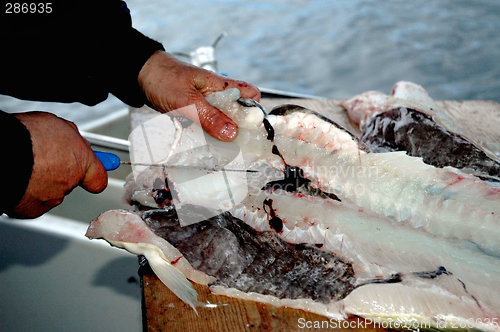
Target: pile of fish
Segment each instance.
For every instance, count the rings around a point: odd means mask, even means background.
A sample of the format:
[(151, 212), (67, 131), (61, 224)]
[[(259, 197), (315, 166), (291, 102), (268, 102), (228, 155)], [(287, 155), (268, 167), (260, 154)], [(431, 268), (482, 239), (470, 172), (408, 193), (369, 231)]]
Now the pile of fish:
[(363, 135), (358, 139), (341, 126), (314, 111), (295, 105), (279, 105), (268, 114), (255, 102), (240, 97), (238, 89), (231, 89), (209, 95), (206, 99), (238, 123), (241, 132), (233, 143), (223, 143), (204, 135), (207, 144), (199, 145), (199, 125), (173, 118), (177, 131), (168, 158), (162, 162), (168, 164), (251, 170), (256, 172), (212, 172), (153, 167), (146, 169), (138, 176), (128, 176), (125, 196), (137, 211), (118, 210), (105, 212), (90, 224), (88, 238), (103, 238), (111, 244), (147, 258), (153, 270), (172, 291), (196, 310), (196, 293), (188, 280), (209, 286), (213, 293), (306, 310), (337, 319), (355, 315), (380, 321), (416, 322), (439, 328), (451, 328), (458, 323), (467, 322), (468, 326), (487, 331), (500, 331), (500, 211), (499, 160), (495, 155), (461, 135), (421, 87), (409, 82), (399, 82), (390, 96), (370, 91), (342, 103), (351, 120), (360, 126)]

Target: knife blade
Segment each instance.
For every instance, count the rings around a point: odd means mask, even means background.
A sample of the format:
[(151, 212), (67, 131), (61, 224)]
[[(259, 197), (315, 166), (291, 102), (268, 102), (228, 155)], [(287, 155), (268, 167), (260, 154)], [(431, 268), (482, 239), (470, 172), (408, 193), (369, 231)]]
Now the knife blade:
[(139, 163), (127, 161), (122, 161), (118, 155), (108, 152), (98, 151), (94, 151), (94, 153), (104, 166), (106, 171), (116, 170), (120, 165), (124, 164), (134, 166), (161, 167), (175, 169), (182, 169), (203, 170), (211, 172), (225, 171), (236, 172), (259, 172), (255, 170), (239, 169), (213, 168), (202, 166), (180, 165), (173, 165), (157, 163)]

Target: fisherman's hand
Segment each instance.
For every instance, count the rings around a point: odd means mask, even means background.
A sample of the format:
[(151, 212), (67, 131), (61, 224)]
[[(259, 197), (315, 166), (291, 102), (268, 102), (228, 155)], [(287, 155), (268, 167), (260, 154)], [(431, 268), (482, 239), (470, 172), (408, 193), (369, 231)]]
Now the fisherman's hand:
[(217, 109), (206, 102), (205, 97), (211, 93), (229, 88), (239, 88), (242, 97), (260, 100), (260, 91), (253, 85), (218, 75), (214, 73), (183, 62), (163, 51), (158, 51), (151, 56), (142, 68), (138, 77), (139, 84), (151, 104), (160, 112), (168, 112), (176, 109), (194, 104), (199, 114), (201, 124), (205, 131), (216, 138), (225, 141), (231, 141), (237, 136), (238, 130), (237, 125), (228, 117)]
[(32, 174), (26, 191), (20, 202), (9, 216), (19, 218), (33, 218), (41, 215), (62, 202), (65, 195), (69, 194), (76, 186), (80, 185), (88, 191), (95, 193), (103, 191), (107, 185), (107, 174), (103, 166), (95, 156), (89, 144), (79, 133), (76, 126), (72, 123), (49, 113), (41, 112), (18, 113), (14, 115), (23, 123), (30, 133), (32, 144), (34, 162)]

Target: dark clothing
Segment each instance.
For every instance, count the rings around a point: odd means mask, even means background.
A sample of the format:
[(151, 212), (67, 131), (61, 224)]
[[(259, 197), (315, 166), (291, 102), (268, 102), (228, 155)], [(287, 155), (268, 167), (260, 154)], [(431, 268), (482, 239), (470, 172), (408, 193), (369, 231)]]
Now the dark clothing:
[[(154, 52), (163, 49), (161, 44), (143, 35), (132, 27), (130, 12), (124, 1), (114, 0), (89, 0), (81, 1), (51, 1), (51, 13), (18, 13), (6, 14), (2, 11), (0, 18), (1, 68), (0, 73), (0, 94), (8, 95), (21, 99), (39, 101), (66, 102), (78, 102), (91, 106), (104, 101), (110, 92), (127, 104), (136, 107), (143, 106), (146, 100), (137, 83), (138, 74), (143, 65)], [(2, 175), (16, 179), (15, 184), (3, 181), (0, 191), (0, 213), (16, 205), (25, 191), (31, 173), (32, 155), (29, 170), (24, 167), (14, 168), (4, 161), (16, 160), (15, 166), (22, 160), (27, 160), (26, 153), (31, 151), (31, 141), (24, 139), (27, 131), (12, 115), (0, 114), (0, 123), (2, 158), (0, 169)]]
[(0, 214), (4, 212), (8, 213), (10, 209), (14, 208), (21, 199), (30, 179), (33, 163), (32, 143), (29, 132), (21, 122), (16, 119), (13, 115), (6, 113), (0, 111), (0, 150), (1, 156), (0, 169), (1, 173), (0, 184)]

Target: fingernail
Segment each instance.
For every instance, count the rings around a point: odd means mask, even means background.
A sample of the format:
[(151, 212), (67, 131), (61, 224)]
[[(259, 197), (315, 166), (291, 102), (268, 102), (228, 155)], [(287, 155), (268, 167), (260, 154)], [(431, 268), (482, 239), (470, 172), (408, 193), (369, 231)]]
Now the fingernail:
[(232, 140), (237, 136), (238, 130), (237, 126), (233, 123), (226, 123), (226, 124), (219, 134), (222, 140)]

